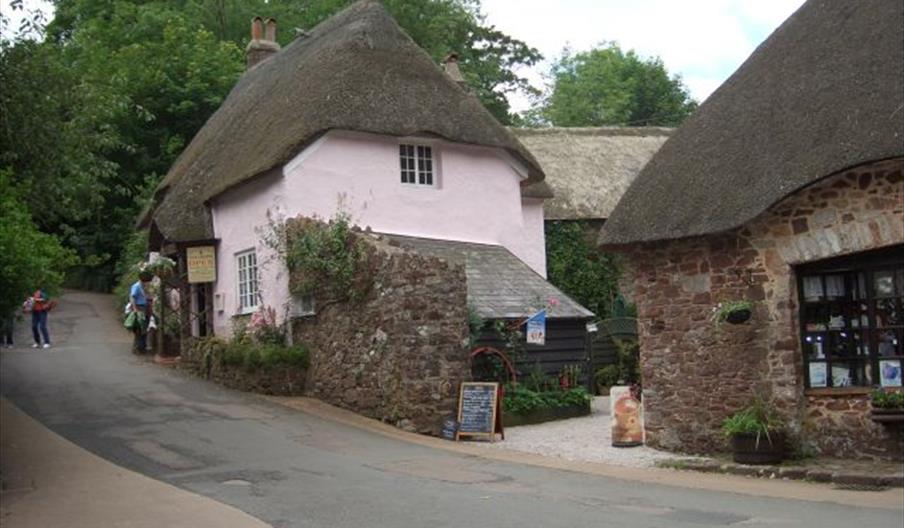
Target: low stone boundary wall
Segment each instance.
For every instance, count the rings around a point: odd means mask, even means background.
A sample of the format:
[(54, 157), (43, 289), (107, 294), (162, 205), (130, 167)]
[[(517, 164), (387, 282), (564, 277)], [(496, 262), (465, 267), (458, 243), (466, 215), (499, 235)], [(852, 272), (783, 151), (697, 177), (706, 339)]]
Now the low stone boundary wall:
[(247, 369), (240, 365), (225, 365), (222, 360), (226, 343), (218, 338), (199, 341), (193, 341), (183, 348), (180, 367), (206, 379), (211, 380), (233, 389), (270, 395), (287, 396), (303, 395), (308, 370), (295, 365), (284, 365), (280, 364)]

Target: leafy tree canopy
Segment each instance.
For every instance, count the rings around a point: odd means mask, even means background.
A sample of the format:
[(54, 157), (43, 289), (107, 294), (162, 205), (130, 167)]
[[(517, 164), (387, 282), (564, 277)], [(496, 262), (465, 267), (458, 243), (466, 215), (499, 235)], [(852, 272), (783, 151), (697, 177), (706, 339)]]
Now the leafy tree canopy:
[(557, 126), (677, 126), (698, 107), (678, 75), (670, 76), (660, 58), (644, 59), (631, 50), (623, 51), (616, 43), (605, 43), (589, 51), (576, 53), (566, 49), (550, 70), (551, 85), (537, 112), (527, 117), (535, 123), (547, 123)]
[(26, 205), (21, 198), (21, 192), (13, 185), (10, 171), (0, 170), (0, 316), (5, 316), (15, 310), (29, 293), (40, 287), (52, 292), (56, 291), (62, 283), (65, 271), (76, 260), (74, 254), (69, 250), (64, 248), (55, 237), (39, 231), (31, 218)]
[(545, 233), (547, 257), (547, 272), (549, 281), (571, 297), (595, 313), (598, 318), (603, 319), (609, 317), (612, 304), (618, 292), (619, 267), (612, 256), (600, 251), (595, 242), (597, 229), (583, 222), (577, 221), (552, 221), (546, 223)]

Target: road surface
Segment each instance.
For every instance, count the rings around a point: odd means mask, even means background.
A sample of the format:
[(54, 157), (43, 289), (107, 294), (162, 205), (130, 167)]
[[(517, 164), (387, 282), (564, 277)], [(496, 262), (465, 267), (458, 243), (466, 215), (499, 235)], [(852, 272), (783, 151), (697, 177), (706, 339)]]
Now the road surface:
[[(495, 460), (424, 446), (307, 414), (258, 396), (232, 391), (130, 355), (129, 338), (115, 319), (110, 296), (80, 293), (66, 294), (50, 322), (54, 347), (46, 351), (20, 347), (0, 354), (0, 392), (11, 403), (62, 437), (119, 466), (232, 506), (275, 527), (447, 527), (478, 526), (503, 527), (697, 527), (702, 526), (859, 528), (904, 526), (904, 508), (860, 507), (854, 491), (844, 495), (824, 485), (794, 483), (794, 499), (758, 496), (732, 491), (739, 477), (724, 477), (725, 491), (698, 489)], [(864, 504), (876, 504), (868, 492), (860, 492)], [(711, 476), (683, 474), (689, 482)], [(845, 504), (819, 500), (846, 496)], [(782, 481), (757, 485), (793, 486)]]

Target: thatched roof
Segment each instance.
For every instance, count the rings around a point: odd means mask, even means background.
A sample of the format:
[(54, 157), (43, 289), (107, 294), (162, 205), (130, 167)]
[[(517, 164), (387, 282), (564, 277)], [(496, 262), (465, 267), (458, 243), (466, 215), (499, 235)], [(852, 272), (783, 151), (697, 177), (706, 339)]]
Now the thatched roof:
[(400, 136), (430, 135), (461, 143), (502, 148), (527, 167), (530, 175), (524, 186), (542, 181), (544, 175), (533, 157), (504, 126), (500, 125), (475, 97), (450, 79), (425, 51), (418, 47), (376, 0), (360, 0), (311, 30), (309, 36), (296, 40), (274, 55), (245, 73), (222, 104), (176, 161), (156, 192), (157, 207), (150, 216), (169, 241), (184, 241), (213, 238), (212, 227), (205, 203), (220, 193), (258, 175), (280, 167), (319, 136), (334, 129)]
[(725, 231), (743, 225), (786, 196), (829, 175), (860, 164), (904, 155), (904, 3), (900, 0), (809, 0), (771, 35), (725, 83), (674, 133), (635, 180), (602, 229), (601, 242), (608, 245), (679, 238)]
[(552, 285), (504, 247), (492, 245), (392, 235), (383, 235), (403, 248), (465, 266), (468, 304), (474, 308), (483, 319), (504, 319), (529, 317), (544, 307), (549, 299), (555, 299), (560, 303), (549, 312), (547, 317), (553, 319), (575, 318), (588, 319), (593, 317), (593, 313), (585, 308)]
[(673, 129), (652, 127), (607, 127), (603, 128), (511, 128), (512, 131), (537, 159), (546, 175), (546, 182), (552, 189), (554, 198), (543, 203), (545, 219), (564, 220), (589, 219), (604, 219), (608, 217), (621, 197), (645, 165), (666, 140)]

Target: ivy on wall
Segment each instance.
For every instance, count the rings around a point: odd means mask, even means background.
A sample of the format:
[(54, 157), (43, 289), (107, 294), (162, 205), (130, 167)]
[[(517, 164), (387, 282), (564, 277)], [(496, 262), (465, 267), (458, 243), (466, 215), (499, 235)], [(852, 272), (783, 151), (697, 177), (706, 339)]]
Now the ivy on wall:
[(545, 225), (548, 279), (552, 284), (595, 313), (599, 320), (609, 317), (612, 304), (618, 292), (618, 283), (620, 272), (615, 257), (600, 250), (596, 243), (597, 230), (588, 223), (581, 221), (547, 221)]
[(267, 240), (268, 244), (276, 248), (290, 273), (289, 287), (292, 294), (297, 296), (314, 295), (330, 301), (360, 301), (364, 299), (372, 286), (373, 278), (368, 251), (346, 214), (340, 213), (327, 222), (318, 219), (302, 218), (293, 219), (275, 228), (277, 232)]

